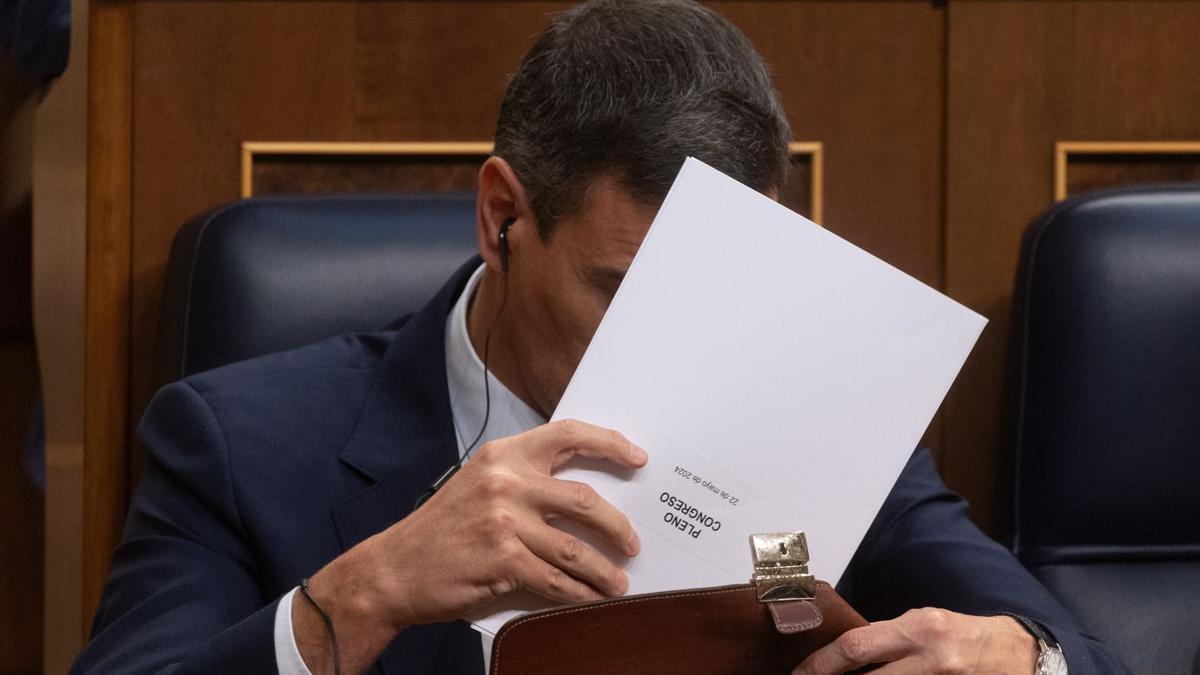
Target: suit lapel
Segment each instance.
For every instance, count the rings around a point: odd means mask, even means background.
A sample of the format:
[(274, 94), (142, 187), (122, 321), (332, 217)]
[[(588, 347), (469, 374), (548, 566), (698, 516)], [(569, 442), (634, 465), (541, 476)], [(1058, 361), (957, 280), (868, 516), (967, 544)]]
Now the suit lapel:
[[(475, 256), (453, 275), (437, 295), (397, 331), (384, 356), (385, 367), (379, 372), (356, 430), (339, 457), (362, 480), (349, 482), (348, 497), (336, 504), (331, 514), (343, 552), (411, 514), (416, 500), (459, 457), (449, 400), (444, 349), (446, 321), (450, 310), (481, 260)], [(411, 627), (400, 634), (380, 658), (379, 669), (389, 673), (452, 672), (477, 674), (483, 671), (478, 635), (462, 622)]]
[(457, 459), (457, 446), (449, 400), (444, 350), (446, 318), (474, 269), (481, 263), (475, 256), (452, 276), (438, 294), (398, 330), (384, 355), (384, 367), (380, 369), (355, 432), (339, 458), (365, 480), (365, 487), (355, 490), (335, 507), (332, 514), (343, 551), (410, 514), (417, 498)]

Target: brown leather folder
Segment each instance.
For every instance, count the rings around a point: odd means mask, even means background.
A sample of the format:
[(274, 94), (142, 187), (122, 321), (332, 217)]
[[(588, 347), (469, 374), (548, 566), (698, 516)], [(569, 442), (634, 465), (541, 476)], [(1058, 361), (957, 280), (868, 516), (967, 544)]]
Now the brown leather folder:
[(825, 582), (816, 582), (812, 600), (759, 601), (760, 590), (755, 583), (647, 594), (540, 611), (514, 619), (502, 627), (492, 644), (491, 675), (589, 674), (712, 674), (788, 673), (811, 653), (851, 628), (866, 625), (866, 621)]

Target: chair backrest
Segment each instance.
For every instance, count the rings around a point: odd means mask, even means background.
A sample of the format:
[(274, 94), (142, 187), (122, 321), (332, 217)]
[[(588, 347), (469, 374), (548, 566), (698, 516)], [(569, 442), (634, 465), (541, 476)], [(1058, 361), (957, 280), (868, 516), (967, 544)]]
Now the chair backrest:
[(1053, 590), (1094, 635), (1108, 642), (1135, 673), (1200, 672), (1200, 184), (1132, 188), (1085, 195), (1060, 204), (1034, 222), (1026, 234), (1016, 298), (1019, 379), (1014, 549), (1026, 565)]
[(188, 222), (175, 237), (168, 268), (156, 371), (159, 384), (217, 366), (297, 346), (347, 332), (377, 330), (401, 316), (419, 309), (476, 249), (474, 195), (469, 193), (445, 194), (297, 196), (255, 198), (221, 206)]

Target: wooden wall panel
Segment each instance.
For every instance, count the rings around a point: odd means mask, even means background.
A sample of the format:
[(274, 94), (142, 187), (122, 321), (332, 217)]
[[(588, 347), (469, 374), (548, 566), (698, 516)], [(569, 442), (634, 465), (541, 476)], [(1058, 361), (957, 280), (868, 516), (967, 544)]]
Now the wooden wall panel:
[(944, 407), (947, 454), (942, 467), (948, 482), (974, 500), (973, 516), (990, 532), (1004, 534), (1010, 526), (1011, 426), (1006, 407), (1011, 294), (1021, 232), (1034, 217), (1052, 204), (1054, 143), (1061, 140), (1192, 140), (1200, 137), (1200, 50), (1194, 49), (1200, 30), (1200, 3), (1145, 0), (1141, 2), (1006, 0), (993, 2), (953, 2), (949, 3), (946, 256), (948, 293), (986, 315), (991, 321)]
[(471, 158), (358, 156), (353, 158), (322, 156), (274, 156), (266, 157), (253, 168), (254, 195), (335, 193), (340, 192), (385, 192), (390, 193), (419, 192), (473, 191), (481, 160)]
[[(943, 288), (942, 234), (944, 129), (944, 11), (931, 2), (715, 2), (707, 3), (742, 28), (771, 67), (796, 139), (820, 141), (823, 146), (823, 226), (936, 288)], [(941, 415), (935, 418), (923, 440), (942, 459)]]
[(1200, 141), (1184, 142), (1135, 142), (1121, 141), (1065, 142), (1056, 143), (1055, 170), (1055, 199), (1060, 200), (1079, 193), (1119, 186), (1138, 184), (1200, 181)]
[[(1054, 142), (1065, 140), (1200, 140), (1200, 53), (1192, 47), (1200, 30), (1200, 3), (1157, 0), (835, 1), (728, 0), (710, 3), (745, 31), (772, 67), (797, 139), (823, 145), (823, 225), (988, 316), (991, 322), (929, 434), (948, 482), (973, 500), (973, 516), (990, 532), (1001, 535), (1007, 528), (1010, 457), (1004, 393), (1010, 296), (1019, 238), (1026, 223), (1052, 202)], [(359, 0), (93, 0), (89, 185), (85, 614), (89, 617), (121, 524), (136, 461), (129, 461), (130, 435), (150, 396), (162, 278), (171, 239), (186, 218), (240, 195), (240, 154), (244, 141), (393, 142), (489, 140), (507, 77), (552, 13), (571, 2), (460, 0), (377, 2)], [(277, 156), (251, 178), (270, 190), (361, 186), (365, 170), (380, 188), (410, 181), (414, 166), (297, 166)], [(1193, 177), (1195, 164), (1126, 158), (1121, 163), (1077, 160), (1071, 189), (1150, 176)], [(468, 184), (471, 165), (441, 161), (434, 187)], [(814, 198), (788, 190), (796, 204)]]
[[(239, 152), (243, 141), (458, 141), (490, 138), (507, 77), (552, 12), (568, 2), (423, 2), (191, 0), (185, 2), (105, 0), (94, 3), (89, 158), (89, 223), (84, 615), (90, 617), (124, 518), (124, 507), (138, 464), (130, 459), (133, 431), (152, 393), (152, 367), (163, 273), (172, 236), (187, 217), (239, 196)], [(713, 4), (745, 30), (773, 68), (797, 138), (824, 143), (825, 225), (936, 287), (941, 285), (942, 122), (944, 21), (942, 11), (929, 2), (730, 2)], [(927, 438), (938, 445), (938, 425)]]
[(151, 367), (163, 273), (172, 236), (186, 219), (216, 204), (238, 198), (240, 150), (242, 141), (456, 141), (490, 139), (509, 72), (545, 25), (547, 13), (570, 5), (562, 2), (348, 2), (202, 0), (185, 2), (144, 2), (136, 4), (134, 108), (138, 122), (134, 132), (134, 209), (138, 223), (132, 239), (133, 317), (130, 423), (136, 423), (151, 395)]
[[(130, 434), (149, 399), (162, 279), (171, 239), (184, 220), (214, 205), (238, 198), (240, 147), (243, 141), (470, 141), (490, 138), (507, 76), (547, 21), (547, 14), (571, 2), (411, 2), (232, 0), (146, 1), (122, 4), (132, 8), (132, 228), (128, 238), (128, 397), (122, 399)], [(945, 16), (943, 8), (927, 1), (783, 2), (762, 1), (712, 3), (745, 31), (771, 64), (797, 139), (820, 142), (824, 150), (824, 225), (936, 287), (942, 286), (943, 137)], [(119, 533), (121, 509), (105, 512), (110, 539)], [(125, 459), (124, 446), (113, 445), (110, 452)], [(927, 438), (937, 446), (939, 426)], [(133, 477), (137, 462), (126, 462)]]
[(931, 285), (941, 286), (941, 255), (943, 68), (943, 15), (933, 2), (714, 2), (709, 4), (743, 29), (771, 67), (796, 139), (821, 141), (824, 151), (824, 224), (833, 231)]
[[(45, 452), (46, 476), (44, 541), (45, 551), (43, 594), (43, 673), (66, 673), (84, 639), (88, 619), (83, 606), (84, 533), (83, 504), (84, 459), (85, 299), (88, 258), (87, 233), (88, 84), (90, 7), (88, 0), (71, 0), (72, 31), (70, 37), (70, 63), (38, 107), (34, 123), (32, 279), (34, 320), (45, 417)], [(102, 447), (109, 455), (124, 448), (123, 436)], [(107, 561), (108, 551), (95, 551), (92, 555)], [(118, 126), (128, 127), (128, 120), (117, 120)], [(123, 451), (115, 456), (123, 461)], [(25, 615), (27, 622), (37, 618)]]
[(1070, 164), (1065, 196), (1075, 195), (1083, 192), (1136, 184), (1183, 182), (1200, 182), (1200, 155), (1169, 156), (1147, 153), (1143, 154), (1097, 156), (1070, 160)]
[(377, 143), (346, 144), (340, 143), (292, 143), (274, 144), (248, 143), (243, 146), (242, 167), (242, 196), (347, 192), (388, 192), (392, 193), (473, 191), (480, 166), (491, 152), (491, 142), (443, 144), (417, 143), (413, 144)]
[[(237, 197), (238, 147), (242, 141), (455, 141), (490, 138), (507, 76), (546, 23), (548, 13), (572, 3), (522, 2), (260, 2), (189, 1), (136, 3), (135, 58), (134, 210), (138, 224), (133, 236), (131, 424), (139, 418), (151, 394), (150, 371), (162, 275), (172, 235), (187, 218), (211, 206)], [(824, 142), (827, 190), (825, 222), (833, 229), (929, 283), (940, 285), (942, 17), (930, 3), (877, 1), (853, 3), (713, 3), (749, 34), (773, 68), (798, 139)]]
[[(492, 142), (422, 143), (333, 143), (295, 142), (275, 143), (250, 142), (242, 144), (241, 197), (283, 194), (307, 194), (349, 192), (388, 192), (392, 193), (474, 191), (480, 165), (492, 152)], [(820, 223), (822, 207), (822, 154), (820, 143), (792, 142), (789, 148), (792, 166), (787, 183), (780, 191), (779, 200), (790, 208)]]
[(142, 332), (136, 324), (131, 325), (130, 300), (130, 242), (134, 235), (131, 210), (132, 72), (132, 3), (120, 0), (105, 0), (93, 3), (88, 28), (89, 48), (87, 102), (87, 250), (85, 302), (83, 504), (83, 617), (92, 617), (107, 575), (111, 553), (120, 540), (128, 494), (128, 405), (131, 358), (130, 331)]

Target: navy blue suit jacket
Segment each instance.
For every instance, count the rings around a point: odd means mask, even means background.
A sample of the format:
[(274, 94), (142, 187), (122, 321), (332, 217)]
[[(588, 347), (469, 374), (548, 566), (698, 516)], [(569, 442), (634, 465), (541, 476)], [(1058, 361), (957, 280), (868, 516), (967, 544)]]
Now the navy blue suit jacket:
[[(475, 263), (464, 266), (424, 309), (383, 333), (343, 337), (202, 373), (164, 387), (154, 398), (138, 431), (148, 456), (94, 624), (92, 640), (75, 664), (75, 672), (274, 672), (273, 623), (279, 597), (350, 547), (407, 516), (418, 496), (456, 459), (457, 446), (451, 419), (444, 358), (444, 325)], [(1121, 667), (1004, 548), (983, 536), (967, 518), (964, 501), (943, 487), (927, 450), (913, 454), (837, 589), (870, 620), (893, 617), (912, 607), (935, 606), (976, 615), (1012, 610), (1044, 622), (1061, 641), (1073, 673), (1120, 671)], [(482, 673), (479, 638), (464, 622), (411, 627), (400, 634), (379, 660), (376, 673)]]

